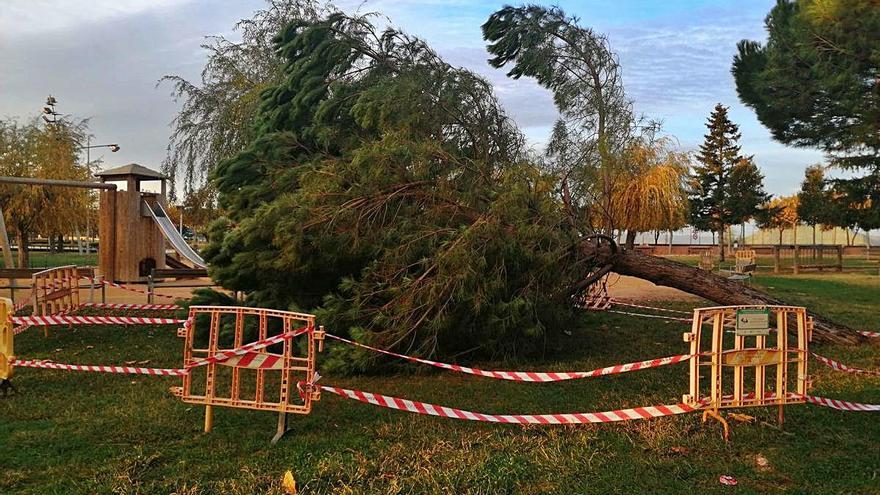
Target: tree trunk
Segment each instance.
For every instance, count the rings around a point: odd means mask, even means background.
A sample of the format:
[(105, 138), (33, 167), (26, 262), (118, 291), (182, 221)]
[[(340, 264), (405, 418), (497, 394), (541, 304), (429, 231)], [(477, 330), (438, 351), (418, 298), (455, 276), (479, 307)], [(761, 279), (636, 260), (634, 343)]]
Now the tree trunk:
[[(635, 251), (619, 250), (615, 253), (605, 244), (597, 250), (595, 244), (585, 243), (583, 249), (587, 256), (598, 255), (597, 260), (606, 262), (614, 272), (647, 280), (659, 285), (676, 288), (709, 300), (719, 305), (753, 305), (757, 304), (782, 305), (786, 303), (754, 288), (746, 286), (739, 282), (729, 280), (709, 272), (668, 259), (644, 254)], [(812, 312), (808, 312), (815, 320), (813, 336), (815, 341), (820, 342), (843, 344), (856, 344), (862, 342), (866, 339), (851, 328), (831, 321)]]
[(0, 211), (0, 246), (2, 246), (3, 259), (5, 268), (15, 268), (7, 230), (6, 227), (4, 214), (1, 208)]
[(19, 227), (18, 232), (16, 236), (18, 247), (18, 266), (21, 268), (29, 268), (29, 248), (28, 237), (27, 233), (23, 233)]
[(726, 227), (722, 226), (719, 230), (719, 235), (720, 261), (725, 261), (725, 231)]
[(634, 249), (637, 233), (637, 232), (632, 230), (627, 230), (625, 241), (625, 245), (627, 249)]

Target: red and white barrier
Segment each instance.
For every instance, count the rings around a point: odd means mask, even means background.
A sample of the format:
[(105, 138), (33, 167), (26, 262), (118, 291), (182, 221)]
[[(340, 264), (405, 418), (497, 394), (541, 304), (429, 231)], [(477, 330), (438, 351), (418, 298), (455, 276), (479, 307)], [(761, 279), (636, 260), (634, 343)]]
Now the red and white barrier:
[(867, 370), (850, 367), (839, 362), (819, 355), (812, 352), (810, 353), (820, 362), (828, 366), (837, 371), (858, 374), (865, 374), (869, 375), (880, 376), (880, 371)]
[(93, 277), (82, 276), (79, 278), (91, 281), (93, 283), (103, 284), (109, 286), (132, 292), (148, 295), (152, 295), (158, 297), (162, 297), (170, 299), (177, 299), (177, 297), (143, 290), (131, 287), (102, 279), (93, 278)]
[(323, 390), (350, 399), (382, 407), (419, 414), (474, 421), (511, 424), (574, 424), (601, 423), (647, 419), (680, 414), (696, 411), (699, 407), (684, 403), (634, 408), (592, 413), (574, 413), (507, 415), (488, 414), (475, 412), (366, 392), (329, 386), (318, 386)]
[(650, 310), (670, 313), (688, 315), (693, 315), (693, 312), (670, 309), (659, 307), (644, 305), (621, 301), (617, 299), (612, 298), (611, 302), (615, 305), (618, 305), (630, 307)]
[(42, 360), (13, 360), (10, 364), (15, 367), (25, 367), (69, 371), (92, 372), (128, 374), (138, 374), (160, 376), (183, 376), (189, 372), (185, 369), (170, 369), (150, 368), (123, 366), (91, 365), (65, 364)]
[(12, 322), (17, 325), (32, 325), (47, 326), (70, 325), (127, 325), (131, 324), (148, 325), (183, 324), (188, 320), (168, 318), (138, 317), (106, 316), (88, 316), (62, 315), (35, 316), (15, 316), (11, 318)]
[(880, 332), (864, 331), (859, 331), (858, 333), (866, 337), (872, 338), (876, 338), (880, 337)]
[(807, 402), (817, 405), (844, 411), (880, 412), (880, 404), (871, 404), (857, 403), (808, 395), (804, 397)]
[(326, 337), (383, 354), (404, 359), (408, 361), (432, 366), (451, 371), (490, 378), (514, 381), (545, 383), (617, 374), (674, 364), (690, 359), (692, 355), (679, 355), (611, 366), (583, 372), (541, 372), (519, 371), (501, 371), (483, 370), (408, 356), (370, 346), (327, 333)]
[(78, 307), (82, 308), (86, 307), (93, 308), (131, 310), (177, 310), (182, 308), (175, 304), (140, 304), (118, 303), (91, 303), (87, 302), (85, 303), (80, 303)]
[(686, 323), (690, 324), (693, 321), (692, 318), (684, 318), (662, 315), (653, 315), (641, 313), (630, 312), (618, 310), (609, 309), (607, 312), (631, 316), (650, 318), (661, 319)]
[(221, 363), (237, 356), (244, 356), (256, 351), (309, 332), (314, 330), (309, 327), (301, 327), (301, 328), (282, 334), (274, 336), (233, 349), (220, 351), (213, 355), (205, 358), (196, 360), (185, 365), (187, 369), (202, 366), (213, 363)]

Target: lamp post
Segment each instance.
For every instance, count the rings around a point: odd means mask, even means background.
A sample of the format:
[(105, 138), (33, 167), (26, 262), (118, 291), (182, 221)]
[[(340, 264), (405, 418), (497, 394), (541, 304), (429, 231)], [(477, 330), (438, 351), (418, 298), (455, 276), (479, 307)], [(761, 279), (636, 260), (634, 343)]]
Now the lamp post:
[(80, 148), (81, 149), (85, 149), (87, 152), (87, 164), (91, 163), (90, 162), (90, 149), (97, 148), (101, 148), (105, 147), (110, 149), (110, 151), (114, 153), (120, 150), (120, 146), (116, 143), (110, 144), (90, 145), (90, 137), (87, 137), (87, 145)]

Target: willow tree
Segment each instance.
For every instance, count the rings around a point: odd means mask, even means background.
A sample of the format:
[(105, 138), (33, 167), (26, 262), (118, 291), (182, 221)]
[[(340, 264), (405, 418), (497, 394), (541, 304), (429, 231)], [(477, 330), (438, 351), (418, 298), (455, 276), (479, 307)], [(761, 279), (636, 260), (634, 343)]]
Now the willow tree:
[[(562, 170), (559, 192), (568, 221), (585, 237), (596, 234), (594, 224), (583, 219), (598, 216), (613, 218), (615, 210), (612, 179), (626, 175), (616, 174), (610, 159), (631, 139), (637, 128), (624, 92), (617, 61), (605, 37), (578, 25), (578, 20), (567, 16), (561, 9), (530, 5), (519, 7), (504, 7), (490, 16), (483, 26), (484, 37), (489, 43), (487, 49), (493, 57), (488, 61), (494, 68), (509, 67), (508, 75), (515, 78), (528, 76), (554, 93), (554, 101), (563, 117), (554, 130), (553, 142), (561, 142), (558, 168)], [(641, 254), (633, 250), (618, 249), (610, 238), (603, 236), (604, 244), (588, 240), (581, 243), (581, 254), (591, 260), (592, 267), (573, 288), (577, 290), (590, 285), (611, 271), (645, 279), (661, 285), (675, 287), (719, 303), (731, 305), (781, 303), (766, 293), (673, 261)], [(816, 338), (840, 342), (858, 342), (862, 338), (850, 329), (816, 315)]]
[(204, 188), (203, 181), (220, 162), (245, 148), (254, 138), (254, 125), (261, 92), (278, 83), (282, 75), (283, 60), (278, 55), (271, 39), (291, 21), (317, 19), (325, 9), (318, 0), (295, 0), (291, 1), (269, 0), (266, 8), (259, 10), (250, 18), (239, 21), (232, 29), (240, 34), (240, 40), (232, 40), (221, 35), (207, 37), (200, 47), (207, 52), (207, 62), (200, 75), (200, 81), (192, 81), (178, 75), (165, 75), (158, 84), (171, 84), (173, 99), (182, 103), (181, 110), (171, 123), (172, 129), (166, 157), (161, 169), (172, 179), (171, 196), (175, 194), (174, 182), (179, 178), (183, 178), (183, 189), (186, 195)]
[(621, 180), (616, 180), (612, 189), (613, 221), (616, 226), (627, 231), (627, 247), (632, 248), (637, 232), (658, 231), (664, 230), (673, 231), (686, 225), (688, 208), (687, 179), (689, 172), (689, 159), (686, 153), (674, 151), (668, 138), (655, 139), (634, 139), (627, 147), (621, 158), (628, 163), (628, 167), (621, 167), (627, 175)]

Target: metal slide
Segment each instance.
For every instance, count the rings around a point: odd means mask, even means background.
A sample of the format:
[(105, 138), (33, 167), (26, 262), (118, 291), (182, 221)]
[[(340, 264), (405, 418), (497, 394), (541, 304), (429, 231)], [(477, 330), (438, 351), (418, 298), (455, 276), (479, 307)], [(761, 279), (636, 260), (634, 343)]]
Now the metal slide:
[(160, 228), (164, 236), (178, 253), (191, 262), (198, 268), (207, 268), (206, 262), (190, 247), (180, 234), (175, 226), (171, 221), (162, 206), (157, 202), (155, 208), (145, 201), (146, 206), (154, 220)]

